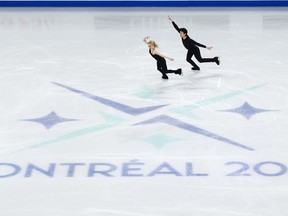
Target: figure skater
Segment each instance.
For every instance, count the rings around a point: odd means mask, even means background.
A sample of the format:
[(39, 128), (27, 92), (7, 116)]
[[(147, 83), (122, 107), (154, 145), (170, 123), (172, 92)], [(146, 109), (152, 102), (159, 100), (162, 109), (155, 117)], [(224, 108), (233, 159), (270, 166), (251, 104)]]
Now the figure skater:
[(157, 62), (157, 70), (161, 72), (162, 74), (162, 79), (169, 79), (167, 75), (167, 73), (174, 73), (180, 75), (182, 75), (182, 69), (180, 68), (176, 70), (173, 70), (167, 69), (167, 66), (165, 58), (169, 59), (170, 61), (174, 61), (174, 59), (170, 57), (168, 57), (160, 53), (157, 49), (158, 46), (155, 41), (149, 40), (149, 38), (151, 37), (147, 36), (142, 40), (148, 45), (150, 54)]
[(179, 28), (170, 16), (168, 16), (168, 21), (169, 19), (172, 23), (174, 27), (179, 33), (182, 40), (182, 42), (184, 46), (188, 51), (186, 57), (186, 61), (190, 63), (193, 67), (190, 69), (195, 70), (200, 70), (200, 69), (196, 63), (192, 60), (193, 55), (195, 55), (195, 57), (200, 63), (209, 62), (214, 62), (218, 65), (220, 64), (220, 60), (219, 57), (209, 58), (202, 58), (201, 55), (200, 50), (198, 47), (206, 48), (206, 49), (210, 50), (214, 47), (210, 46), (206, 46), (195, 41), (189, 37), (187, 33), (188, 33), (187, 29), (183, 28)]

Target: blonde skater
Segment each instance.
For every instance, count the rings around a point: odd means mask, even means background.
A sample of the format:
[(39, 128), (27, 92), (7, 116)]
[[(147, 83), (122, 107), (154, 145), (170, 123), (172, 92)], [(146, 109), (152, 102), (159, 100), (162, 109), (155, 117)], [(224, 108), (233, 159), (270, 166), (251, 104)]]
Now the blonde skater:
[(180, 75), (182, 75), (182, 69), (180, 68), (176, 70), (172, 70), (167, 68), (167, 66), (165, 58), (171, 60), (169, 61), (174, 61), (174, 59), (170, 57), (166, 56), (162, 54), (157, 50), (158, 46), (155, 41), (149, 40), (149, 38), (151, 37), (147, 36), (142, 40), (148, 45), (150, 54), (157, 62), (157, 69), (162, 75), (162, 79), (168, 79), (167, 73), (172, 73)]

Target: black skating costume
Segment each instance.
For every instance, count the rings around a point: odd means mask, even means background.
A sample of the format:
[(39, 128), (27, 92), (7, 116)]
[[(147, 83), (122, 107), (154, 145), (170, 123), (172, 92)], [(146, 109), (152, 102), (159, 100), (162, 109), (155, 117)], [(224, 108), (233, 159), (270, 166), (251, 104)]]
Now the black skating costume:
[[(189, 37), (187, 34), (185, 39), (181, 38), (184, 46), (188, 51), (187, 50), (186, 61), (188, 62), (193, 66), (192, 69), (193, 70), (200, 70), (200, 69), (196, 63), (192, 60), (193, 54), (197, 60), (201, 63), (208, 62), (214, 62), (219, 65), (219, 61), (218, 57), (210, 58), (202, 58), (199, 47), (206, 48), (206, 46), (197, 42)], [(175, 29), (180, 33), (180, 29), (179, 28), (173, 20), (172, 23)]]

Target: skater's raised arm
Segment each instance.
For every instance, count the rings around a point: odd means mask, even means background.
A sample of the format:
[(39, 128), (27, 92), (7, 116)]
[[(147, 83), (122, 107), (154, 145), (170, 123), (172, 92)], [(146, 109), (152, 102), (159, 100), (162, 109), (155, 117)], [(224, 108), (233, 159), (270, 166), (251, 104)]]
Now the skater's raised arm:
[(168, 16), (168, 20), (170, 20), (173, 26), (177, 31), (178, 32), (180, 33), (180, 29), (177, 25), (173, 20), (171, 16), (169, 14)]

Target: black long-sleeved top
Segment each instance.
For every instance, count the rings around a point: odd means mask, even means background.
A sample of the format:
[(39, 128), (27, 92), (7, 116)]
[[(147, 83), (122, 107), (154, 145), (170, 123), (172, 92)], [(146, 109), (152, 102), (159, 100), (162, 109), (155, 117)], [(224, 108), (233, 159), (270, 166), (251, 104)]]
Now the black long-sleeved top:
[[(206, 46), (197, 42), (192, 39), (191, 39), (187, 34), (185, 39), (181, 38), (182, 40), (182, 42), (185, 48), (189, 50), (190, 48), (191, 50), (194, 46), (198, 46), (201, 47), (206, 48)], [(173, 20), (172, 23), (175, 29), (179, 32), (180, 32), (180, 29), (179, 28)]]

